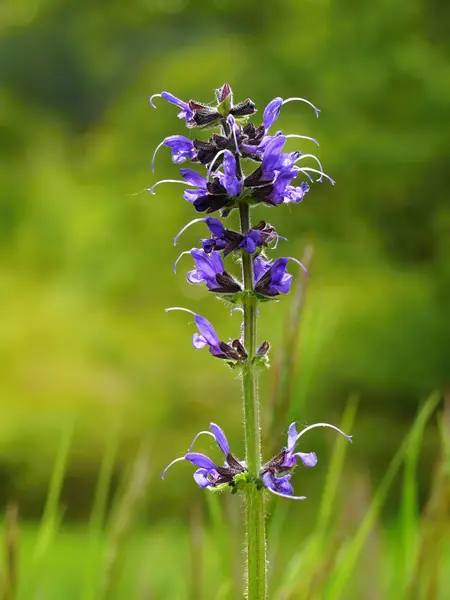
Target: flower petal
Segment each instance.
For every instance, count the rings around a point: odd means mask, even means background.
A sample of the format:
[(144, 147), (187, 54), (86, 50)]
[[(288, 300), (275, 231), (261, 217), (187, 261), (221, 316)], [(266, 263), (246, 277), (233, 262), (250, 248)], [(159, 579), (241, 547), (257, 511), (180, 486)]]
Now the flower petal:
[(195, 349), (200, 349), (206, 346), (207, 342), (205, 338), (196, 332), (196, 333), (193, 334), (193, 338), (192, 342)]
[(210, 481), (207, 476), (210, 474), (210, 470), (202, 468), (195, 471), (193, 477), (197, 484), (200, 488), (204, 488), (209, 487), (214, 485), (214, 482)]
[(263, 120), (265, 129), (268, 130), (272, 125), (278, 118), (283, 101), (282, 97), (277, 97), (270, 102), (266, 107), (263, 114)]
[(230, 452), (230, 448), (226, 437), (222, 429), (216, 424), (211, 422), (210, 424), (210, 428), (215, 438), (217, 444), (226, 457)]
[(225, 228), (219, 219), (217, 219), (212, 217), (208, 217), (204, 219), (207, 226), (212, 235), (219, 237), (223, 235)]
[(216, 470), (216, 466), (214, 462), (207, 456), (201, 453), (190, 452), (185, 455), (184, 458), (193, 464), (198, 467), (203, 468), (210, 470)]
[(317, 463), (318, 461), (317, 456), (314, 452), (308, 453), (299, 452), (292, 455), (297, 457), (301, 458), (300, 459), (306, 467), (314, 467)]
[(198, 173), (195, 170), (187, 168), (180, 168), (180, 172), (183, 178), (189, 183), (203, 190), (206, 190), (206, 180)]
[(200, 315), (196, 314), (194, 320), (199, 330), (200, 335), (203, 337), (210, 346), (217, 346), (221, 343), (213, 327), (209, 321)]
[(288, 451), (292, 451), (295, 447), (298, 434), (296, 427), (296, 423), (294, 422), (289, 426), (288, 433)]
[(304, 496), (293, 496), (293, 489), (290, 483), (290, 474), (279, 478), (275, 477), (272, 473), (266, 472), (263, 476), (263, 482), (267, 490), (276, 495), (290, 499), (298, 500), (302, 500), (307, 498)]

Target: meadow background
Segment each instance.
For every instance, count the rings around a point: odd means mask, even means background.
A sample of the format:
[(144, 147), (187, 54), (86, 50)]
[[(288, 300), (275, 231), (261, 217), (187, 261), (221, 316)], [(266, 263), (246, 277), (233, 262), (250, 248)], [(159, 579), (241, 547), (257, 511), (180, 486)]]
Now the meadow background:
[[(163, 484), (159, 475), (166, 464), (185, 451), (195, 433), (215, 420), (224, 428), (237, 455), (243, 454), (239, 380), (219, 361), (191, 347), (192, 324), (180, 313), (164, 314), (165, 306), (184, 305), (210, 318), (223, 338), (238, 335), (240, 318), (185, 281), (188, 259), (174, 276), (172, 266), (180, 251), (196, 245), (202, 226), (188, 230), (175, 249), (171, 239), (194, 214), (176, 186), (159, 187), (155, 197), (144, 191), (159, 179), (177, 176), (167, 150), (160, 150), (153, 175), (150, 156), (166, 135), (186, 133), (175, 108), (159, 100), (156, 111), (148, 105), (148, 96), (166, 89), (181, 98), (212, 102), (214, 88), (229, 81), (238, 100), (250, 96), (261, 110), (274, 97), (306, 96), (322, 110), (319, 120), (305, 104), (287, 104), (278, 122), (284, 130), (312, 136), (321, 142), (317, 153), (336, 185), (316, 184), (301, 205), (274, 210), (257, 207), (254, 219), (267, 218), (290, 242), (280, 242), (279, 253), (301, 257), (312, 248), (309, 282), (290, 296), (261, 307), (260, 338), (270, 340), (276, 369), (262, 375), (261, 398), (268, 449), (283, 446), (288, 423), (345, 422), (356, 442), (347, 449), (326, 431), (313, 431), (304, 446), (319, 453), (318, 467), (296, 473), (295, 491), (308, 496), (306, 503), (273, 502), (270, 513), (271, 597), (281, 600), (415, 598), (444, 599), (449, 571), (450, 470), (441, 399), (450, 384), (450, 221), (448, 156), (450, 84), (447, 6), (437, 0), (318, 1), (156, 0), (3, 0), (0, 6), (0, 496), (5, 544), (0, 592), (2, 600), (239, 598), (244, 555), (237, 497), (219, 499), (196, 488), (189, 465), (177, 465)], [(298, 337), (289, 316), (303, 293)]]

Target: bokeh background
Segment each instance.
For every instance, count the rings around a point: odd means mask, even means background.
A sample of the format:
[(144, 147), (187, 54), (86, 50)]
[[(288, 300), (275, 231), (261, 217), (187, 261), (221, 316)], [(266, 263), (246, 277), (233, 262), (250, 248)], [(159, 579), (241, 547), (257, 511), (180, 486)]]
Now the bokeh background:
[[(286, 423), (270, 430), (271, 444), (283, 446), (288, 422), (340, 421), (350, 396), (359, 397), (354, 437), (337, 490), (344, 522), (370, 500), (424, 399), (434, 390), (445, 390), (450, 378), (450, 328), (449, 85), (448, 7), (437, 0), (320, 1), (156, 0), (3, 0), (0, 7), (0, 203), (1, 292), (0, 333), (0, 499), (2, 507), (20, 511), (19, 598), (98, 598), (94, 578), (104, 567), (109, 517), (124, 509), (122, 540), (117, 517), (115, 535), (122, 569), (109, 557), (118, 578), (110, 586), (110, 598), (211, 598), (222, 589), (217, 568), (197, 573), (193, 555), (214, 563), (218, 536), (234, 530), (231, 573), (238, 582), (243, 558), (240, 520), (230, 500), (211, 508), (192, 481), (190, 466), (177, 465), (163, 484), (158, 476), (165, 465), (187, 447), (194, 434), (214, 419), (226, 430), (236, 454), (243, 455), (239, 379), (219, 361), (191, 347), (192, 324), (184, 313), (163, 313), (166, 306), (181, 305), (207, 316), (224, 339), (238, 334), (240, 318), (184, 280), (189, 258), (174, 276), (172, 266), (179, 252), (196, 245), (202, 226), (192, 227), (174, 249), (172, 238), (194, 216), (176, 184), (158, 187), (155, 197), (144, 190), (160, 179), (178, 176), (167, 149), (157, 154), (155, 174), (150, 171), (153, 150), (166, 135), (186, 133), (174, 107), (160, 100), (155, 111), (148, 104), (148, 96), (166, 89), (181, 98), (212, 102), (214, 88), (229, 81), (238, 100), (250, 96), (261, 110), (274, 97), (306, 96), (322, 110), (319, 120), (305, 104), (287, 104), (278, 122), (285, 131), (312, 136), (321, 142), (317, 154), (337, 185), (316, 184), (301, 205), (273, 210), (257, 207), (254, 219), (267, 218), (289, 241), (280, 243), (278, 254), (301, 257), (309, 245), (313, 250)], [(276, 563), (285, 564), (312, 526), (335, 440), (321, 431), (312, 433), (308, 443), (320, 454), (317, 468), (297, 475), (296, 490), (309, 496), (307, 503), (282, 508)], [(439, 450), (438, 426), (433, 418), (425, 431), (415, 474), (420, 505), (425, 507)], [(291, 299), (261, 307), (260, 337), (272, 341), (274, 363), (280, 355)], [(387, 536), (394, 557), (403, 483), (396, 475), (376, 522), (377, 534)], [(262, 375), (261, 400), (265, 427), (273, 421), (274, 372)], [(378, 567), (370, 549), (365, 581), (389, 581), (397, 562)], [(352, 576), (349, 597), (378, 599), (375, 583), (370, 593)], [(219, 505), (228, 526), (220, 535), (211, 516)], [(307, 141), (299, 146), (304, 152), (316, 149)], [(89, 546), (97, 559), (86, 559)], [(222, 597), (237, 597), (227, 588)]]

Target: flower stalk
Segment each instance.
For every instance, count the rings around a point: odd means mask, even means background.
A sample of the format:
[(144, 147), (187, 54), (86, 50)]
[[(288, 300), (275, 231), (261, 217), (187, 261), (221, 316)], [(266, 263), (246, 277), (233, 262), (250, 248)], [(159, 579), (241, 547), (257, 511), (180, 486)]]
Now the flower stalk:
[[(260, 416), (256, 365), (253, 360), (256, 349), (256, 298), (254, 294), (254, 284), (253, 263), (251, 255), (242, 250), (242, 267), (244, 286), (243, 306), (244, 338), (244, 345), (248, 351), (248, 359), (242, 370), (246, 462), (248, 470), (251, 474), (257, 475), (261, 468), (261, 439)], [(246, 486), (245, 491), (246, 515), (247, 571), (247, 600), (264, 600), (266, 596), (266, 538), (264, 496), (253, 486)], [(246, 235), (251, 229), (249, 206), (246, 202), (239, 205), (241, 235)]]

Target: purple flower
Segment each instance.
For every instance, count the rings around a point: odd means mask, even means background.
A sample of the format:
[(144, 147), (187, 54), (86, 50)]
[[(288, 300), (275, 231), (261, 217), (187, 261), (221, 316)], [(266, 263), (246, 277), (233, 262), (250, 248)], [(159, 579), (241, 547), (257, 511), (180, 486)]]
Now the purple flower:
[(268, 131), (274, 122), (278, 119), (282, 105), (292, 101), (299, 101), (303, 102), (307, 104), (313, 108), (318, 118), (319, 110), (313, 104), (307, 100), (302, 98), (291, 98), (284, 100), (280, 97), (277, 97), (270, 102), (266, 107), (263, 114), (263, 119), (265, 130)]
[(180, 172), (182, 176), (190, 185), (195, 186), (194, 189), (189, 189), (185, 190), (183, 195), (185, 200), (193, 203), (200, 197), (208, 193), (207, 186), (207, 182), (205, 178), (194, 170), (187, 168), (181, 168)]
[(215, 357), (232, 361), (247, 360), (247, 354), (240, 340), (236, 339), (232, 340), (230, 344), (221, 341), (213, 327), (209, 321), (200, 315), (188, 309), (179, 307), (166, 308), (166, 312), (178, 310), (192, 314), (194, 317), (194, 321), (198, 329), (198, 333), (194, 333), (192, 341), (194, 349), (200, 349), (208, 346), (211, 354)]
[[(201, 250), (195, 248), (190, 251), (191, 256), (194, 258), (195, 264), (195, 268), (187, 273), (187, 279), (190, 283), (195, 284), (204, 282), (209, 290), (214, 290), (219, 287), (215, 277), (218, 275), (224, 273), (225, 269), (220, 254), (217, 252), (212, 252), (208, 254)], [(240, 288), (238, 285), (238, 292)]]
[(187, 168), (180, 168), (181, 174), (187, 183), (195, 188), (193, 189), (187, 189), (184, 193), (184, 198), (193, 204), (194, 208), (199, 212), (213, 212), (229, 205), (230, 200), (226, 193), (225, 189), (220, 183), (218, 179), (209, 182), (202, 176), (194, 170)]
[[(187, 454), (172, 461), (164, 470), (162, 474), (162, 479), (164, 479), (166, 473), (169, 468), (176, 463), (186, 460), (199, 467), (194, 474), (194, 479), (200, 488), (215, 487), (225, 484), (233, 484), (235, 476), (245, 472), (245, 468), (231, 453), (227, 439), (222, 429), (214, 423), (210, 423), (210, 427), (211, 431), (201, 431), (195, 437), (188, 450)], [(200, 435), (208, 435), (214, 438), (219, 448), (225, 456), (224, 464), (221, 466), (216, 464), (207, 456), (201, 453), (191, 452), (192, 446)]]
[(287, 474), (279, 477), (276, 477), (272, 472), (268, 471), (262, 475), (262, 481), (264, 485), (268, 490), (277, 495), (291, 499), (302, 500), (306, 499), (306, 496), (294, 496), (292, 484), (290, 483), (291, 475)]
[(261, 221), (249, 231), (239, 245), (241, 247), (250, 254), (255, 253), (260, 246), (266, 246), (271, 241), (275, 239), (276, 240), (280, 237), (276, 232), (274, 227), (263, 221)]
[(303, 183), (299, 186), (295, 186), (289, 185), (285, 188), (284, 203), (298, 203), (302, 201), (306, 193), (310, 190), (310, 185)]
[(266, 131), (270, 129), (271, 125), (278, 119), (283, 101), (282, 97), (277, 97), (270, 102), (266, 107), (263, 114), (263, 120)]
[(271, 297), (279, 295), (281, 293), (285, 294), (289, 292), (292, 281), (292, 276), (287, 271), (287, 266), (290, 258), (279, 258), (273, 262), (265, 260), (259, 256), (254, 259), (255, 292), (262, 295)]
[(308, 271), (302, 263), (295, 258), (291, 257), (285, 257), (277, 259), (273, 262), (265, 259), (261, 256), (257, 256), (254, 260), (254, 270), (255, 292), (264, 296), (271, 297), (284, 293), (288, 293), (292, 282), (292, 276), (287, 271), (287, 266), (289, 261), (294, 261), (302, 268), (306, 275), (308, 275)]
[(196, 156), (196, 151), (193, 142), (189, 139), (184, 136), (180, 135), (174, 135), (166, 138), (163, 143), (172, 150), (172, 159), (174, 163), (179, 163), (183, 162), (187, 160), (195, 160)]
[(261, 166), (262, 170), (262, 180), (269, 181), (273, 179), (275, 174), (275, 170), (284, 167), (280, 163), (280, 159), (282, 155), (282, 150), (286, 141), (286, 137), (282, 135), (272, 137), (265, 147)]
[(318, 427), (328, 427), (333, 429), (344, 436), (351, 442), (351, 437), (333, 425), (326, 423), (317, 423), (307, 427), (298, 434), (295, 422), (290, 425), (288, 432), (288, 445), (276, 456), (263, 466), (259, 475), (265, 487), (272, 493), (292, 499), (305, 499), (305, 496), (293, 496), (293, 488), (290, 482), (291, 476), (290, 472), (295, 468), (299, 459), (305, 467), (314, 467), (317, 463), (317, 455), (313, 452), (307, 453), (299, 452), (295, 452), (296, 445), (301, 436), (311, 429)]
[(224, 153), (223, 165), (224, 173), (219, 172), (218, 177), (221, 184), (230, 196), (239, 196), (242, 188), (242, 180), (237, 177), (236, 160), (235, 155), (227, 149)]
[(178, 135), (174, 135), (166, 138), (158, 145), (154, 152), (152, 159), (152, 171), (154, 172), (156, 154), (160, 148), (164, 145), (172, 149), (172, 160), (176, 163), (180, 163), (189, 160), (196, 160), (197, 156), (197, 152), (192, 141), (184, 136)]
[(155, 108), (157, 107), (153, 103), (153, 98), (157, 97), (161, 97), (181, 109), (180, 113), (177, 115), (179, 119), (184, 118), (186, 123), (189, 127), (193, 127), (192, 121), (194, 117), (194, 112), (191, 108), (189, 103), (184, 102), (173, 95), (165, 91), (160, 94), (155, 94), (151, 96), (149, 101), (151, 105)]
[(279, 171), (273, 183), (272, 188), (267, 194), (264, 199), (267, 202), (276, 205), (278, 205), (284, 202), (288, 188), (293, 180), (297, 177), (299, 170), (295, 165), (294, 167), (285, 169)]
[(174, 271), (180, 258), (185, 254), (189, 254), (194, 258), (195, 264), (195, 268), (187, 273), (187, 281), (192, 284), (205, 283), (208, 289), (216, 293), (229, 294), (234, 294), (241, 291), (241, 287), (237, 281), (230, 275), (225, 270), (220, 254), (215, 251), (208, 254), (202, 249), (194, 248), (187, 252), (184, 252), (180, 255), (175, 264)]

